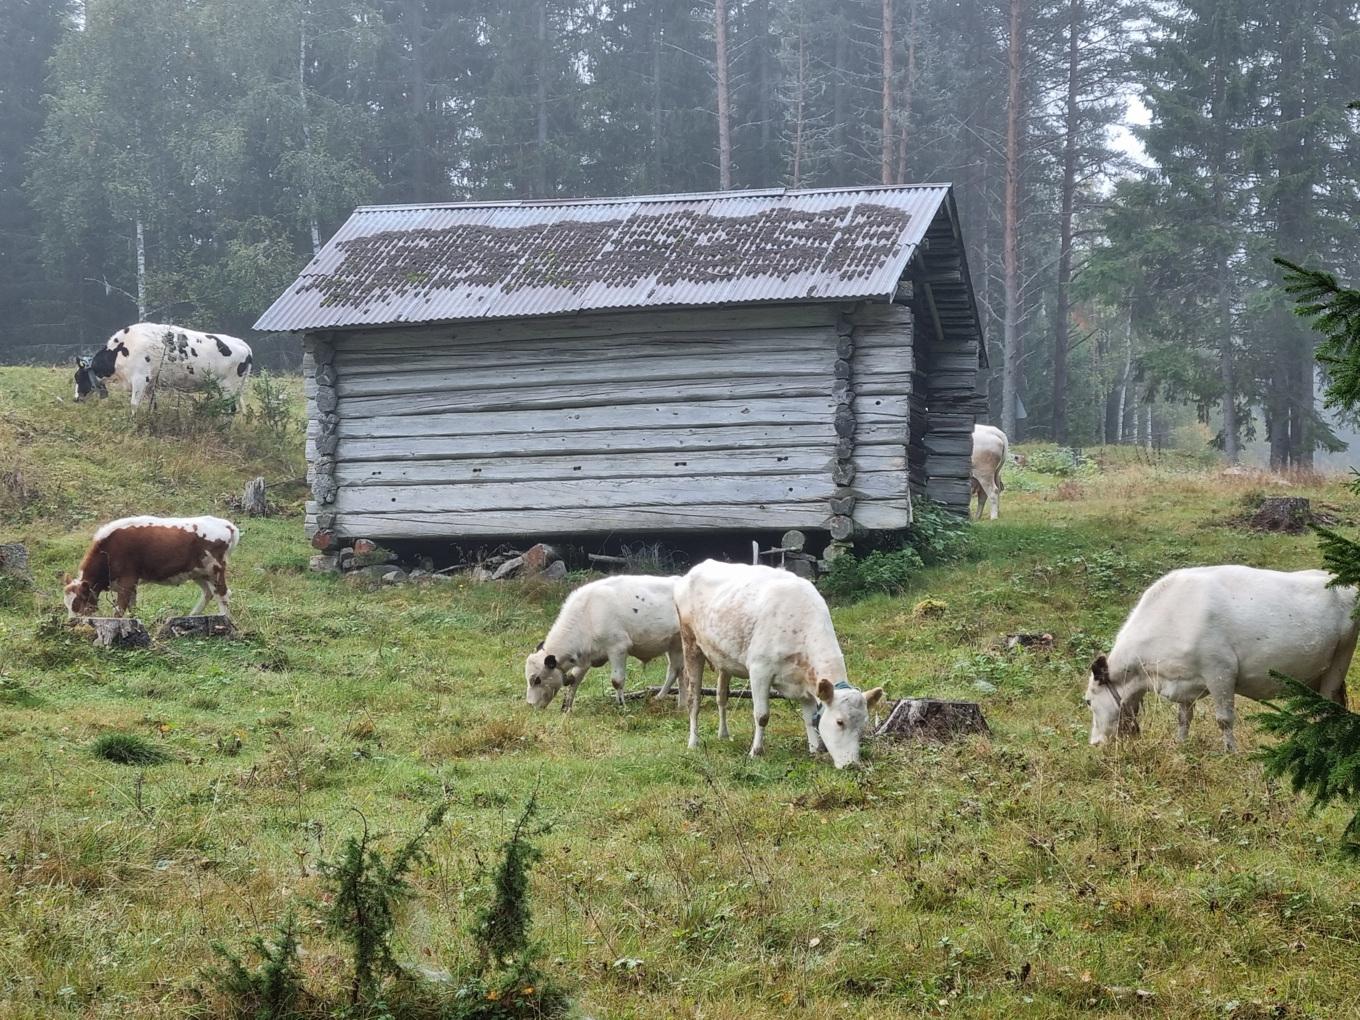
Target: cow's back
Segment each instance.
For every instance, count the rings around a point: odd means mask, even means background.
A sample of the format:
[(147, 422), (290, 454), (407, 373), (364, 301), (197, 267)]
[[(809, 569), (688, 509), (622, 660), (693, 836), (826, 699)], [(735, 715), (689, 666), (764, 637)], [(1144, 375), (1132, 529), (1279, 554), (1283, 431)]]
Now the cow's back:
[(1238, 693), (1253, 697), (1271, 696), (1279, 687), (1269, 676), (1273, 670), (1312, 681), (1326, 670), (1339, 646), (1355, 633), (1355, 590), (1329, 588), (1330, 575), (1321, 570), (1282, 572), (1230, 565), (1177, 569), (1157, 581), (1146, 591), (1120, 631), (1111, 654), (1111, 668), (1141, 670), (1150, 676), (1182, 674), (1201, 676), (1221, 670), (1237, 675)]

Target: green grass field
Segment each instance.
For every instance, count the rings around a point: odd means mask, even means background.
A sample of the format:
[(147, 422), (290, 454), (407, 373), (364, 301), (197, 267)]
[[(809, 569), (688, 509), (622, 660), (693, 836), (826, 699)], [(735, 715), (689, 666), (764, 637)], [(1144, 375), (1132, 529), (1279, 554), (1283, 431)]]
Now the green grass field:
[[(455, 805), (414, 882), (420, 894), (400, 918), (399, 956), (410, 963), (445, 968), (471, 952), (467, 928), (484, 866), (534, 788), (552, 825), (534, 880), (535, 929), (549, 963), (588, 1016), (722, 1020), (800, 1017), (1343, 1017), (1360, 1015), (1360, 870), (1338, 850), (1342, 810), (1313, 815), (1288, 791), (1267, 783), (1248, 753), (1225, 757), (1213, 721), (1202, 712), (1187, 746), (1173, 746), (1174, 711), (1149, 697), (1142, 740), (1110, 752), (1088, 748), (1084, 674), (1149, 580), (1176, 566), (1232, 561), (1287, 569), (1318, 565), (1313, 537), (1253, 534), (1235, 523), (1261, 482), (1224, 478), (1190, 458), (1132, 459), (1063, 483), (1033, 470), (1011, 473), (1000, 522), (982, 522), (967, 561), (926, 570), (903, 597), (873, 597), (832, 610), (853, 680), (866, 687), (981, 701), (994, 734), (945, 746), (868, 746), (866, 769), (844, 774), (806, 756), (798, 713), (777, 703), (764, 759), (748, 760), (749, 703), (736, 703), (731, 744), (716, 740), (716, 710), (705, 705), (701, 751), (685, 750), (686, 722), (672, 705), (612, 705), (603, 671), (591, 674), (571, 716), (523, 705), (522, 657), (542, 636), (569, 586), (522, 582), (365, 588), (307, 571), (297, 441), (282, 447), (256, 419), (190, 438), (134, 426), (124, 400), (72, 405), (68, 371), (0, 368), (0, 540), (29, 544), (37, 590), (0, 590), (0, 1017), (229, 1015), (203, 975), (216, 940), (237, 947), (319, 893), (315, 866), (364, 823), (398, 839), (443, 795)], [(246, 523), (232, 566), (233, 608), (244, 638), (233, 642), (183, 641), (129, 653), (96, 650), (64, 628), (59, 577), (75, 568), (96, 522), (129, 513), (225, 513), (226, 498), (263, 471), (290, 514)], [(343, 981), (340, 948), (307, 921), (303, 939), (307, 980), (320, 988)], [(140, 734), (168, 756), (162, 764), (114, 765), (90, 750), (108, 732)], [(1338, 481), (1295, 484), (1347, 523), (1360, 520), (1360, 505)], [(188, 610), (196, 591), (144, 587), (139, 614), (148, 621)], [(1052, 631), (1055, 651), (1001, 653), (1000, 639), (1010, 631)], [(1237, 732), (1245, 752), (1258, 743), (1245, 701)], [(660, 682), (659, 661), (629, 682)]]

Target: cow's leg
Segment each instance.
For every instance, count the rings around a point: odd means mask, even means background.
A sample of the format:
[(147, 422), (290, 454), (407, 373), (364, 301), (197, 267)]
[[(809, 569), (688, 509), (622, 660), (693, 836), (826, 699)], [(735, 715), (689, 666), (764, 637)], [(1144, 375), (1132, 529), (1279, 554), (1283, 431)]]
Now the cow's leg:
[(726, 671), (718, 670), (716, 698), (719, 720), (719, 738), (725, 740), (731, 739), (727, 724), (727, 708), (730, 684), (730, 676)]
[(683, 656), (680, 649), (671, 649), (666, 652), (667, 668), (664, 682), (655, 699), (659, 701), (677, 691), (677, 680), (683, 669)]
[(563, 697), (561, 709), (564, 714), (572, 709), (576, 695), (581, 687), (584, 678), (589, 668), (574, 667), (564, 672)]
[(120, 582), (114, 585), (115, 600), (114, 616), (121, 618), (135, 605), (136, 599), (137, 583)]
[(686, 629), (682, 627), (682, 640), (684, 667), (683, 686), (688, 699), (689, 719), (688, 747), (692, 749), (699, 747), (698, 727), (699, 708), (702, 680), (706, 661), (692, 634)]
[(999, 507), (1000, 495), (1004, 487), (1001, 482), (1000, 477), (1000, 472), (999, 468), (993, 478), (993, 491), (991, 497), (991, 506), (990, 519), (995, 520), (999, 517)]
[(809, 753), (815, 755), (823, 749), (823, 743), (814, 721), (817, 711), (818, 704), (815, 698), (802, 701), (801, 708), (806, 731), (809, 749)]
[(1214, 714), (1222, 735), (1225, 751), (1232, 753), (1237, 750), (1234, 733), (1235, 711), (1235, 682), (1230, 678), (1207, 684), (1214, 704)]
[(226, 581), (225, 574), (226, 566), (225, 562), (218, 562), (213, 565), (212, 572), (212, 593), (217, 603), (219, 614), (224, 617), (229, 616), (228, 602), (229, 598), (229, 591)]
[(752, 669), (750, 675), (749, 686), (751, 690), (755, 725), (755, 730), (749, 756), (755, 757), (763, 754), (764, 744), (764, 732), (769, 720), (770, 691), (772, 683), (772, 678), (769, 672), (761, 669)]
[(615, 694), (616, 703), (620, 706), (625, 705), (624, 694), (624, 689), (626, 682), (626, 668), (628, 655), (626, 651), (618, 651), (610, 655), (611, 681)]
[(1194, 701), (1181, 703), (1178, 706), (1178, 716), (1177, 743), (1184, 743), (1188, 738), (1194, 711)]
[(977, 506), (975, 514), (971, 508), (971, 504), (969, 508), (970, 516), (975, 519), (980, 520), (982, 516), (985, 504), (985, 493), (976, 476), (970, 476), (970, 495), (975, 496), (977, 501)]
[(204, 608), (208, 599), (212, 593), (212, 586), (208, 579), (199, 578), (196, 582), (200, 588), (200, 595), (198, 600), (188, 614), (190, 616), (198, 616)]
[(1318, 684), (1318, 694), (1344, 707), (1347, 705), (1346, 678), (1360, 632), (1360, 630), (1342, 641), (1338, 646), (1326, 671)]

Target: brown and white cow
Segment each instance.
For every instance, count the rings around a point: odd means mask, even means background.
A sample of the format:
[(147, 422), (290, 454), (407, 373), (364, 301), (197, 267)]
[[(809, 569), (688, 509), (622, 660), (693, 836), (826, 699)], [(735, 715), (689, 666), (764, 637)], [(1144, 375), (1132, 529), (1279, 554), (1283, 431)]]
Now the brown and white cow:
[(100, 594), (112, 590), (116, 597), (114, 616), (121, 617), (135, 606), (137, 587), (142, 581), (174, 586), (193, 579), (203, 591), (190, 615), (198, 615), (211, 595), (216, 600), (220, 615), (228, 616), (227, 558), (239, 539), (239, 529), (228, 520), (212, 516), (181, 518), (139, 516), (115, 520), (98, 529), (74, 579), (65, 585), (65, 603), (71, 617), (97, 615)]
[(973, 433), (973, 444), (971, 458), (971, 495), (976, 496), (978, 502), (976, 518), (980, 520), (990, 504), (990, 519), (998, 519), (1000, 494), (1005, 489), (1001, 477), (1001, 470), (1005, 463), (1008, 451), (1008, 439), (1003, 431), (993, 426), (976, 423)]

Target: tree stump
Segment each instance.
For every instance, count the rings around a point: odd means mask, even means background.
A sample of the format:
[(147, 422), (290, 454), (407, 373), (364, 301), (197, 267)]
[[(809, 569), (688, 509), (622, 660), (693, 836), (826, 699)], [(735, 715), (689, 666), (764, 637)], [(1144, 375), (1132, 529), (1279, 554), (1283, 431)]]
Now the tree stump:
[(978, 703), (947, 701), (919, 698), (909, 698), (898, 701), (890, 714), (876, 732), (876, 736), (898, 739), (923, 739), (943, 742), (965, 733), (991, 733)]
[(131, 618), (92, 618), (78, 618), (74, 623), (90, 627), (93, 632), (93, 642), (96, 646), (123, 649), (150, 647), (151, 636), (139, 619)]
[(1302, 533), (1313, 520), (1313, 516), (1309, 499), (1298, 497), (1267, 497), (1251, 516), (1250, 523), (1254, 529), (1272, 532), (1291, 533)]
[(268, 505), (266, 497), (266, 482), (263, 476), (252, 479), (246, 485), (243, 493), (242, 502), (244, 513), (250, 517), (266, 516), (268, 512)]
[(218, 615), (211, 616), (186, 616), (169, 618), (163, 625), (158, 635), (160, 639), (192, 637), (215, 638), (226, 638), (233, 637), (237, 631), (229, 617)]
[(28, 554), (25, 546), (21, 543), (0, 543), (0, 576), (9, 576), (18, 578), (26, 581), (31, 579)]

